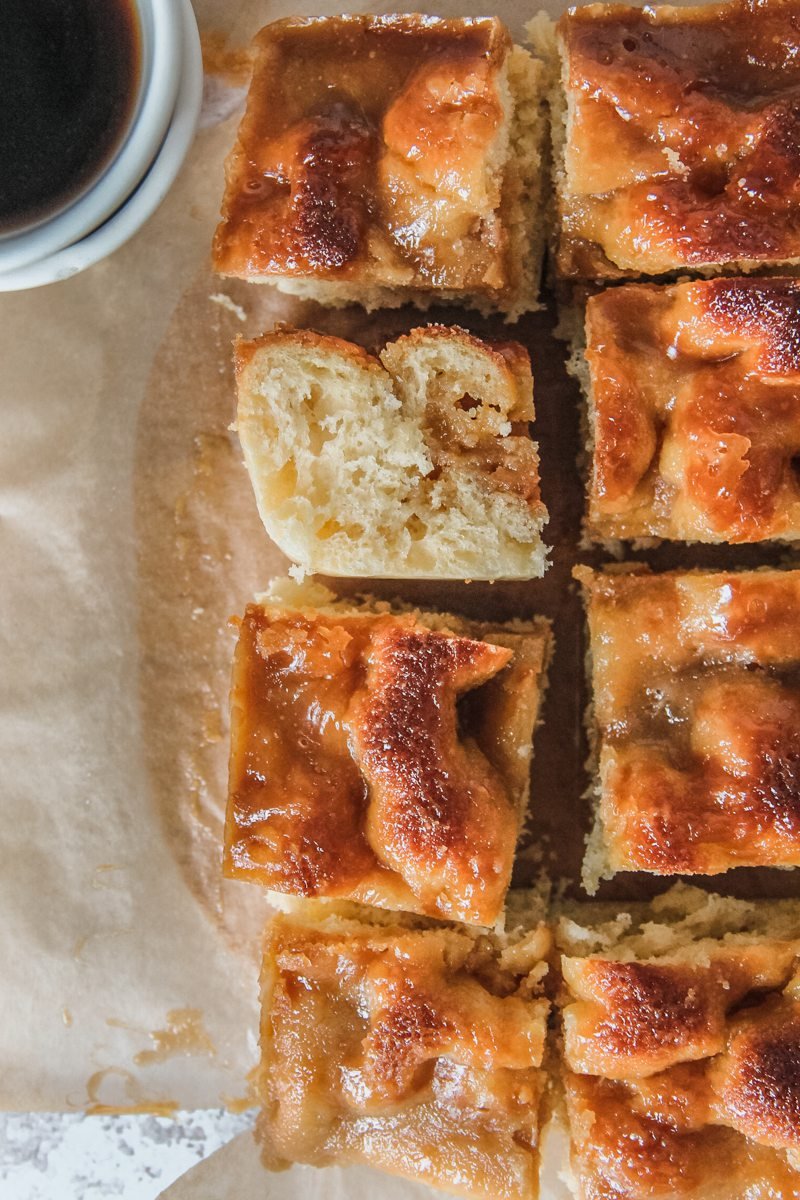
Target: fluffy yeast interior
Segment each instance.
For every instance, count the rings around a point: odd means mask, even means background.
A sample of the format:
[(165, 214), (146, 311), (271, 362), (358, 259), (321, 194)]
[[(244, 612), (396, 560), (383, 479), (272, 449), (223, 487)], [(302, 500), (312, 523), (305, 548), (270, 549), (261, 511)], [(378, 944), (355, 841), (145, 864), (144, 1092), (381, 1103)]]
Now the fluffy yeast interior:
[[(508, 414), (518, 397), (492, 355), (465, 339), (432, 337), (412, 343), (409, 338), (390, 344), (382, 354), (385, 370), (375, 362), (324, 345), (299, 347), (288, 339), (268, 342), (258, 349), (240, 378), (239, 432), (263, 521), (277, 544), (306, 570), (336, 575), (407, 576), (465, 578), (529, 577), (543, 573), (546, 553), (538, 535), (544, 520), (519, 496), (490, 489), (474, 470), (455, 461), (435, 467), (426, 427), (432, 404), (448, 406), (459, 429), (480, 418), (500, 439), (510, 432)], [(459, 409), (457, 403), (466, 394), (483, 403), (470, 413)]]

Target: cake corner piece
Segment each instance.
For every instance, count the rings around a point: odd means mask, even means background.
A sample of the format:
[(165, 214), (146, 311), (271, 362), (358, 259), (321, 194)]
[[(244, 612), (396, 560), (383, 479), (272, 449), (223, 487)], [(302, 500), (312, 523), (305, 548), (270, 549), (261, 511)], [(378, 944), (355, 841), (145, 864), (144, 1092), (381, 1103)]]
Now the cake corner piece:
[(636, 904), (621, 913), (618, 905), (576, 905), (555, 931), (561, 962), (562, 1072), (574, 1189), (579, 1200), (588, 1200), (609, 1183), (624, 1200), (647, 1200), (655, 1194), (688, 1200), (729, 1199), (753, 1193), (790, 1199), (800, 1190), (800, 1075), (795, 1067), (800, 1058), (800, 905), (797, 901), (751, 902), (729, 899), (678, 884), (649, 904)]
[(562, 279), (608, 281), (626, 277), (657, 276), (688, 270), (706, 273), (800, 266), (800, 208), (795, 185), (800, 159), (797, 148), (798, 117), (793, 98), (800, 80), (800, 40), (794, 3), (785, 0), (729, 1), (691, 7), (596, 4), (570, 9), (557, 24), (563, 74), (554, 121), (557, 161), (554, 168), (558, 195), (557, 270)]
[(450, 301), (504, 314), (510, 321), (535, 308), (544, 238), (545, 119), (541, 64), (524, 49), (513, 45), (505, 27), (495, 18), (442, 19), (412, 15), (383, 17), (351, 16), (275, 22), (256, 38), (255, 66), (244, 117), (226, 167), (226, 188), (212, 256), (218, 272), (276, 284), (286, 290), (333, 305), (357, 302), (368, 308)]
[(543, 1062), (549, 1005), (542, 990), (550, 939), (544, 925), (511, 935), (482, 934), (457, 927), (392, 916), (350, 906), (345, 911), (275, 919), (267, 939), (262, 980), (262, 1061), (258, 1080), (263, 1106), (257, 1130), (268, 1165), (283, 1166), (292, 1161), (323, 1165), (360, 1163), (478, 1200), (532, 1200), (538, 1192), (538, 1150), (545, 1089)]

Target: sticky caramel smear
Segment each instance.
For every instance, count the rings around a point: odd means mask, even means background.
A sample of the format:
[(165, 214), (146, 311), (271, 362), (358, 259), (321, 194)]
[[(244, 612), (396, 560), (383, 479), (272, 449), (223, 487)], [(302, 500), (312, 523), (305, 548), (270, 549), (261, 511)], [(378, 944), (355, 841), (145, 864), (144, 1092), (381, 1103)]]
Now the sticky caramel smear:
[[(178, 1109), (178, 1101), (149, 1099), (143, 1095), (135, 1078), (131, 1073), (121, 1068), (109, 1067), (95, 1072), (89, 1079), (86, 1086), (88, 1100), (85, 1111), (91, 1115), (107, 1115), (150, 1114), (162, 1116), (172, 1116)], [(116, 1077), (122, 1081), (124, 1094), (130, 1103), (108, 1103), (100, 1099), (100, 1092), (109, 1077)]]
[(193, 1008), (183, 1008), (168, 1011), (166, 1029), (153, 1031), (149, 1034), (154, 1048), (141, 1051), (134, 1056), (134, 1062), (141, 1066), (159, 1063), (176, 1056), (206, 1055), (213, 1056), (216, 1051), (214, 1044), (203, 1025), (201, 1011)]
[(201, 36), (203, 66), (205, 74), (218, 77), (230, 86), (243, 87), (247, 85), (252, 71), (252, 56), (248, 47), (227, 46), (227, 35), (219, 31), (204, 31)]
[(236, 1097), (221, 1096), (222, 1102), (227, 1110), (234, 1114), (239, 1114), (259, 1105), (259, 1096), (258, 1081), (262, 1065), (258, 1063), (246, 1074), (246, 1090), (244, 1096)]

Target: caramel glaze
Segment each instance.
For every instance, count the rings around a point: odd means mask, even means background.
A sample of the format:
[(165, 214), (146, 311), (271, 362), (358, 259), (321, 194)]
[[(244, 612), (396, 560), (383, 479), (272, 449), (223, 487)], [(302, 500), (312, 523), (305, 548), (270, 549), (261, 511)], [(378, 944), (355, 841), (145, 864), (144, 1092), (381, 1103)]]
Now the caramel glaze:
[(254, 73), (237, 143), (227, 163), (227, 185), (214, 246), (214, 264), (220, 272), (244, 277), (282, 275), (494, 293), (507, 286), (506, 239), (499, 220), (499, 181), (491, 181), (488, 160), (505, 116), (497, 78), (511, 45), (507, 32), (495, 19), (449, 20), (418, 16), (289, 19), (268, 26), (256, 37)]
[(587, 358), (592, 380), (594, 457), (588, 528), (594, 538), (635, 538), (652, 536), (706, 542), (745, 542), (800, 538), (800, 282), (789, 279), (738, 278), (709, 280), (672, 286), (630, 285), (604, 291), (587, 304)]
[(741, 946), (710, 945), (695, 961), (616, 962), (600, 958), (564, 959), (566, 990), (564, 999), (566, 1084), (572, 1134), (573, 1164), (580, 1178), (582, 1200), (650, 1200), (654, 1197), (690, 1197), (705, 1200), (733, 1200), (745, 1196), (790, 1198), (800, 1193), (800, 1002), (797, 995), (800, 942), (766, 942)]
[(610, 863), (614, 869), (645, 870), (661, 874), (685, 873), (712, 874), (737, 866), (800, 866), (800, 571), (594, 575), (585, 569), (578, 573), (588, 588), (596, 716), (600, 737), (600, 811)]
[[(529, 751), (539, 675), (525, 659), (523, 635), (504, 635), (521, 652), (515, 662), (513, 649), (427, 628), (412, 616), (354, 615), (330, 617), (310, 612), (274, 612), (250, 605), (241, 623), (232, 686), (233, 729), (225, 860), (227, 873), (294, 895), (344, 897), (489, 925), (497, 918), (510, 877), (524, 787), (518, 750)], [(528, 725), (513, 748), (496, 732), (495, 710), (505, 713), (514, 729), (511, 707), (527, 714)], [(470, 690), (470, 704), (460, 708), (457, 698)]]
[(623, 274), (658, 274), (684, 267), (741, 263), (780, 263), (800, 257), (800, 10), (796, 0), (735, 0), (731, 3), (694, 8), (660, 7), (639, 9), (597, 4), (570, 10), (559, 22), (567, 90), (574, 111), (569, 125), (561, 203), (560, 270), (566, 276), (608, 278)]
[(472, 1196), (502, 1195), (510, 1200), (525, 1200), (534, 1193), (547, 1002), (538, 997), (537, 970), (547, 946), (538, 930), (504, 956), (490, 936), (476, 939), (451, 927), (414, 929), (349, 920), (336, 928), (306, 927), (280, 916), (270, 928), (265, 957), (260, 1086), (264, 1104), (260, 1128), (268, 1166), (282, 1166), (288, 1161), (323, 1163), (360, 1161)]

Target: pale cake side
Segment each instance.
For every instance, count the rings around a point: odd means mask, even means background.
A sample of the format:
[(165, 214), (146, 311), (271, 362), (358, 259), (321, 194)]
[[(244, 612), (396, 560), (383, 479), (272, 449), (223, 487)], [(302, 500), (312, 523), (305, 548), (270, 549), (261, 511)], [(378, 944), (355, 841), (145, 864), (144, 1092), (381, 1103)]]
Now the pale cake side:
[(331, 575), (403, 578), (530, 578), (545, 573), (548, 551), (540, 536), (548, 514), (540, 496), (538, 450), (528, 427), (534, 416), (532, 371), (526, 350), (514, 342), (486, 343), (456, 327), (427, 326), (386, 344), (378, 358), (339, 338), (283, 328), (237, 345), (238, 431), (262, 519), (273, 540), (305, 571)]

